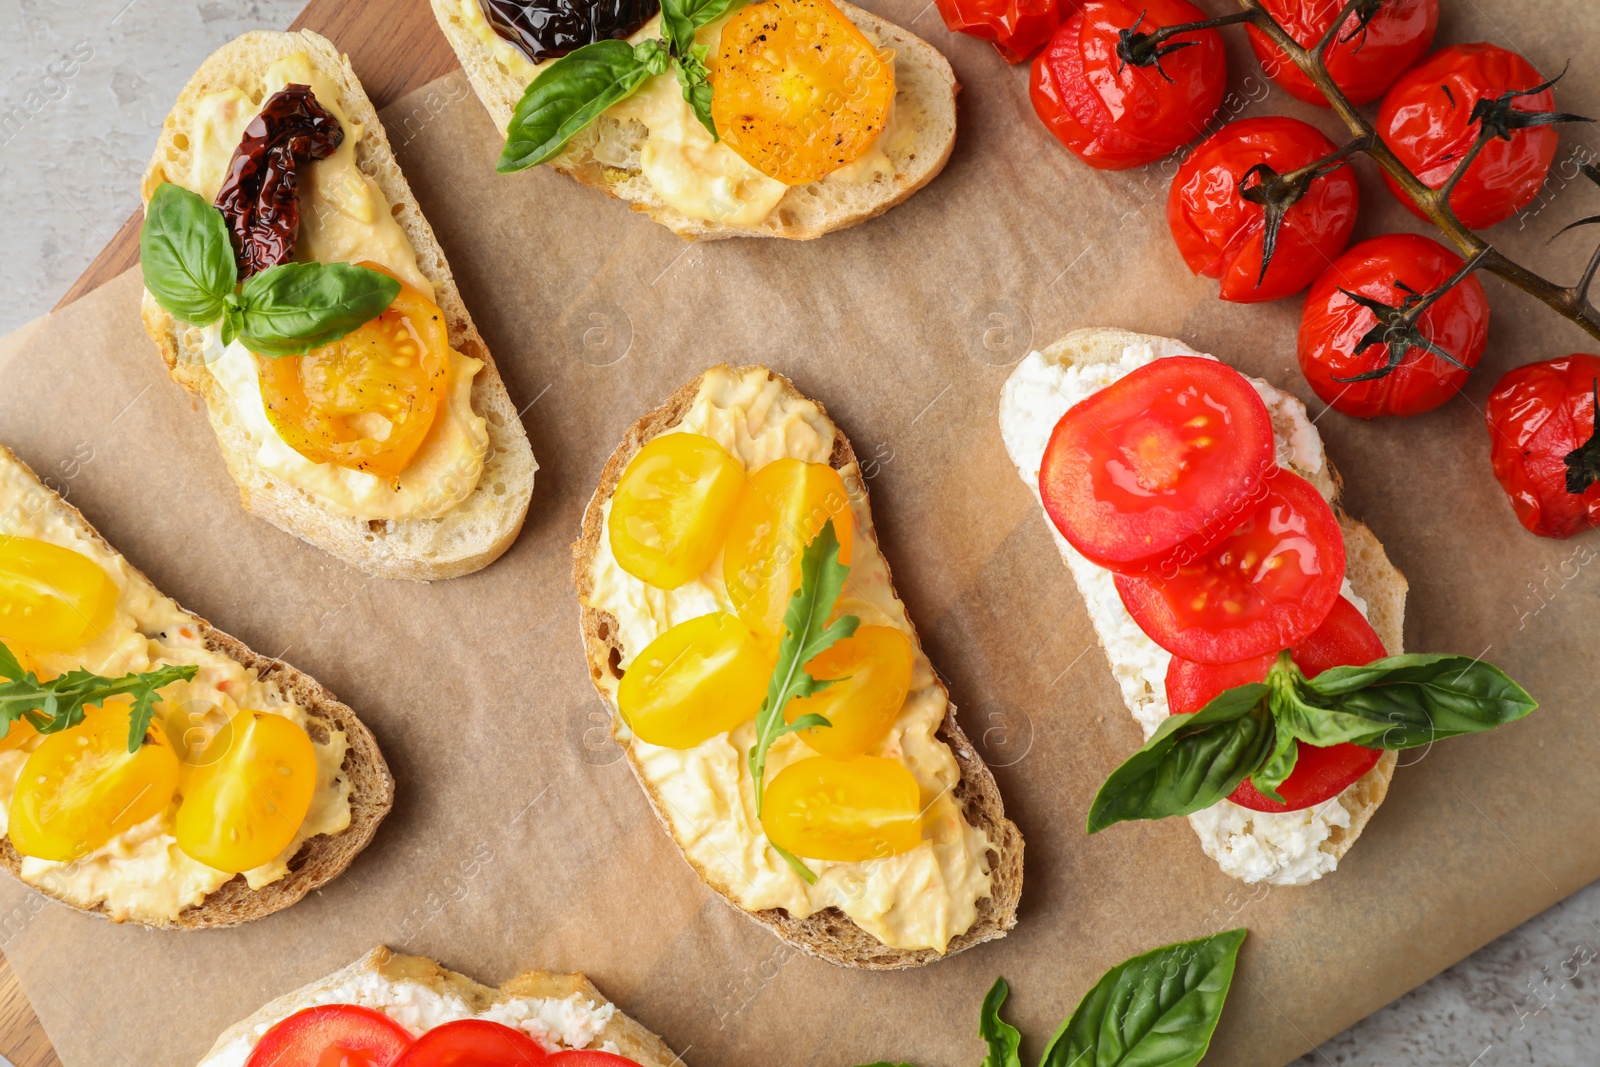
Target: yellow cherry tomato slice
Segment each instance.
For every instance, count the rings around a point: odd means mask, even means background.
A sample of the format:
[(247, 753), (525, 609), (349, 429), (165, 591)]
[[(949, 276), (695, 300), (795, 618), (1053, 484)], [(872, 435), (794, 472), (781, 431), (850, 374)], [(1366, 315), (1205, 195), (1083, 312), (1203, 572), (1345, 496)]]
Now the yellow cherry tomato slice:
[(806, 670), (816, 680), (838, 679), (814, 696), (791, 700), (784, 713), (791, 724), (804, 714), (820, 714), (832, 724), (828, 727), (812, 727), (799, 734), (809, 747), (822, 755), (843, 757), (863, 754), (886, 735), (905, 702), (912, 678), (913, 652), (909, 639), (902, 632), (886, 626), (861, 626), (852, 637), (838, 641), (806, 663)]
[(98, 564), (78, 552), (41, 540), (15, 536), (0, 536), (0, 640), (15, 652), (25, 648), (37, 653), (61, 653), (78, 649), (110, 623), (118, 597), (118, 587)]
[[(269, 421), (291, 448), (313, 462), (331, 464), (394, 480), (408, 467), (433, 425), (445, 391), (450, 355), (447, 326), (441, 309), (412, 287), (403, 283), (399, 294), (386, 311), (341, 339), (297, 357), (257, 357), (262, 395)], [(391, 273), (368, 261), (359, 265), (387, 274)]]
[(885, 128), (896, 89), (890, 55), (880, 52), (831, 0), (764, 0), (741, 9), (724, 25), (719, 51), (711, 68), (713, 122), (724, 142), (761, 173), (791, 186), (815, 181), (863, 155)]
[(727, 525), (744, 487), (743, 467), (711, 438), (691, 433), (669, 433), (644, 444), (625, 470), (613, 496), (608, 526), (611, 550), (623, 570), (657, 588), (675, 589), (706, 571), (721, 546)]
[(153, 722), (137, 751), (127, 752), (131, 700), (108, 701), (104, 707), (87, 709), (85, 721), (68, 730), (46, 736), (24, 763), (10, 806), (8, 837), (20, 854), (46, 860), (71, 861), (101, 847), (113, 837), (164, 811), (174, 795), (179, 780), (180, 763), (160, 726)]
[(177, 846), (194, 860), (221, 871), (234, 874), (264, 865), (283, 851), (291, 842), (306, 817), (315, 791), (317, 771), (315, 750), (304, 729), (283, 715), (241, 710), (199, 755), (176, 819)]
[[(36, 729), (24, 718), (19, 718), (12, 723), (4, 736), (0, 738), (0, 752), (16, 750), (23, 747), (34, 738), (38, 736)], [(39, 678), (39, 668), (26, 651), (15, 647), (12, 652), (21, 670), (17, 673), (19, 677), (31, 672)], [(8, 677), (9, 671), (0, 671), (0, 680), (16, 680)]]
[(740, 617), (757, 633), (775, 640), (783, 633), (783, 617), (791, 595), (801, 582), (801, 554), (831, 517), (840, 543), (840, 563), (850, 564), (854, 522), (845, 485), (837, 471), (828, 466), (787, 458), (772, 462), (753, 474), (731, 522), (724, 548), (724, 580), (728, 597)]
[(804, 858), (850, 862), (881, 858), (911, 850), (921, 841), (921, 807), (919, 786), (910, 771), (897, 761), (867, 756), (840, 758), (821, 756), (800, 760), (782, 769), (765, 787), (761, 822), (770, 842)]
[(775, 659), (736, 616), (718, 612), (691, 619), (672, 627), (653, 641), (631, 662), (618, 687), (618, 705), (635, 735), (648, 743), (676, 749), (690, 749), (753, 718), (765, 696)]

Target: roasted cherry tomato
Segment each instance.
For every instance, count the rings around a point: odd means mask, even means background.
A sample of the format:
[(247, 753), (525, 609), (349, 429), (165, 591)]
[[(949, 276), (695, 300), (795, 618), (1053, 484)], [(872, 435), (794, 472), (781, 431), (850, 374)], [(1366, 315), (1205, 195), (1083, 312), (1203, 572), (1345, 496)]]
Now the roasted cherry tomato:
[(713, 122), (723, 141), (756, 170), (791, 187), (812, 182), (859, 158), (884, 130), (896, 89), (892, 62), (829, 0), (763, 0), (740, 9), (723, 27), (719, 53), (711, 69)]
[(118, 587), (98, 564), (79, 553), (43, 540), (8, 535), (0, 536), (0, 640), (13, 649), (45, 653), (69, 652), (79, 648), (110, 623), (118, 597)]
[(46, 860), (70, 861), (98, 849), (113, 837), (164, 811), (177, 789), (180, 763), (159, 724), (153, 722), (135, 753), (128, 752), (131, 701), (123, 697), (89, 709), (82, 724), (47, 736), (29, 755), (19, 776), (10, 807), (8, 836), (20, 854)]
[(412, 1037), (407, 1029), (379, 1011), (354, 1004), (329, 1004), (303, 1009), (276, 1023), (261, 1036), (244, 1067), (390, 1067), (411, 1043)]
[(761, 821), (770, 842), (804, 858), (851, 862), (887, 857), (914, 849), (921, 840), (921, 791), (912, 773), (896, 760), (861, 755), (847, 758), (820, 756), (800, 760), (784, 768), (766, 784)]
[(935, 0), (947, 28), (952, 32), (964, 33), (982, 40), (990, 41), (1007, 62), (1014, 64), (1023, 62), (1048, 40), (1069, 12), (1077, 7), (1080, 0)]
[[(1374, 766), (1382, 752), (1351, 744), (1317, 747), (1300, 741), (1295, 769), (1279, 789), (1283, 803), (1266, 798), (1246, 779), (1228, 799), (1253, 810), (1276, 812), (1305, 809), (1337, 796)], [(1387, 654), (1382, 642), (1360, 611), (1341, 595), (1319, 629), (1291, 648), (1291, 659), (1308, 678), (1340, 665), (1365, 665)], [(1171, 715), (1196, 712), (1227, 689), (1264, 680), (1276, 661), (1277, 653), (1228, 664), (1204, 664), (1173, 657), (1166, 673), (1166, 692)]]
[(863, 754), (882, 739), (894, 722), (909, 693), (913, 666), (913, 651), (909, 639), (897, 629), (884, 626), (860, 626), (852, 637), (838, 641), (806, 663), (806, 671), (817, 680), (836, 680), (814, 696), (791, 700), (784, 713), (789, 723), (806, 714), (822, 714), (832, 725), (804, 730), (800, 736), (815, 752), (840, 757)]
[(1419, 345), (1407, 346), (1399, 363), (1390, 369), (1391, 353), (1386, 339), (1361, 346), (1363, 338), (1380, 335), (1378, 314), (1349, 295), (1399, 310), (1409, 309), (1452, 277), (1464, 265), (1460, 256), (1429, 238), (1411, 234), (1388, 234), (1360, 243), (1346, 252), (1323, 273), (1307, 294), (1298, 335), (1298, 356), (1301, 369), (1316, 395), (1335, 409), (1350, 416), (1411, 415), (1437, 408), (1459, 391), (1486, 348), (1490, 306), (1480, 281), (1469, 274), (1423, 311), (1416, 325), (1422, 337), (1441, 349), (1463, 366), (1455, 366)]
[(828, 465), (807, 463), (789, 457), (767, 464), (751, 476), (730, 524), (724, 548), (724, 581), (729, 599), (742, 620), (760, 635), (776, 640), (783, 633), (783, 617), (791, 595), (800, 585), (802, 553), (830, 518), (840, 545), (839, 561), (849, 565), (854, 528), (848, 493), (839, 473)]
[(744, 486), (743, 466), (709, 437), (688, 433), (669, 433), (651, 440), (640, 449), (624, 471), (613, 496), (608, 523), (610, 546), (620, 568), (650, 585), (674, 590), (704, 572), (721, 548), (727, 526)]
[(1264, 477), (1275, 468), (1273, 432), (1269, 413), (1256, 391), (1241, 374), (1217, 360), (1180, 356), (1154, 360), (1071, 407), (1056, 425), (1042, 458), (1039, 489), (1046, 512), (1070, 544), (1091, 561), (1115, 570), (1137, 573), (1166, 569), (1203, 553), (1255, 506)]
[[(1378, 99), (1397, 77), (1419, 59), (1433, 41), (1439, 15), (1439, 0), (1384, 0), (1364, 28), (1354, 11), (1341, 26), (1326, 59), (1328, 72), (1350, 103), (1360, 105)], [(1300, 46), (1310, 48), (1319, 42), (1345, 5), (1339, 0), (1263, 0), (1263, 6)], [(1323, 107), (1329, 106), (1323, 95), (1298, 67), (1263, 33), (1253, 26), (1246, 26), (1250, 43), (1267, 76), (1296, 98)]]
[[(291, 448), (311, 461), (357, 470), (392, 480), (404, 472), (427, 437), (444, 396), (450, 355), (447, 327), (442, 310), (419, 292), (403, 282), (399, 294), (386, 311), (341, 339), (300, 356), (257, 357), (262, 395), (269, 421)], [(374, 262), (359, 265), (390, 274)]]
[(198, 763), (184, 789), (184, 798), (177, 815), (175, 833), (179, 847), (192, 858), (215, 869), (233, 874), (269, 863), (291, 843), (309, 809), (317, 781), (316, 752), (305, 730), (284, 715), (242, 710), (212, 740), (222, 751), (201, 750)]
[(1227, 78), (1223, 37), (1213, 28), (1178, 37), (1185, 46), (1146, 66), (1125, 61), (1118, 53), (1119, 32), (1137, 26), (1140, 33), (1206, 18), (1205, 14), (1185, 0), (1092, 0), (1066, 20), (1031, 66), (1030, 93), (1036, 113), (1062, 144), (1093, 167), (1119, 170), (1159, 160), (1201, 135), (1222, 100)]
[(1264, 495), (1254, 511), (1204, 555), (1178, 567), (1171, 576), (1114, 576), (1119, 595), (1137, 624), (1157, 644), (1180, 657), (1205, 663), (1230, 663), (1290, 647), (1313, 633), (1326, 618), (1338, 596), (1346, 568), (1342, 533), (1330, 506), (1309, 482), (1281, 468), (1266, 478)]
[(618, 687), (617, 702), (633, 733), (647, 743), (678, 749), (693, 748), (709, 738), (728, 731), (753, 718), (762, 703), (775, 662), (771, 649), (759, 641), (736, 615), (715, 612), (679, 623), (657, 637), (630, 663)]
[(1542, 537), (1565, 538), (1600, 523), (1600, 444), (1596, 443), (1597, 410), (1600, 406), (1600, 355), (1573, 354), (1563, 358), (1526, 364), (1505, 374), (1491, 393), (1486, 408), (1493, 469), (1521, 524)]
[[(1406, 72), (1383, 97), (1376, 126), (1381, 139), (1423, 183), (1434, 190), (1444, 185), (1477, 138), (1480, 125), (1471, 116), (1479, 100), (1542, 85), (1546, 79), (1520, 55), (1487, 43), (1453, 45), (1440, 49), (1422, 63)], [(1510, 130), (1510, 140), (1491, 137), (1451, 193), (1450, 204), (1462, 225), (1479, 230), (1504, 220), (1531, 203), (1546, 178), (1557, 149), (1558, 133), (1552, 125)], [(1513, 98), (1514, 111), (1553, 112), (1554, 94), (1547, 87), (1540, 92)], [(1384, 179), (1393, 193), (1419, 217), (1426, 216), (1385, 172)]]
[(464, 1019), (443, 1024), (424, 1033), (389, 1067), (538, 1067), (546, 1062), (550, 1055), (539, 1043), (522, 1031), (499, 1023), (481, 1019)]
[(1168, 222), (1177, 247), (1192, 272), (1221, 280), (1220, 298), (1238, 303), (1280, 299), (1306, 288), (1347, 245), (1356, 219), (1359, 197), (1355, 175), (1347, 164), (1313, 178), (1303, 196), (1286, 210), (1270, 263), (1263, 279), (1264, 206), (1243, 199), (1238, 186), (1252, 168), (1263, 164), (1282, 176), (1335, 153), (1335, 145), (1311, 125), (1284, 116), (1233, 121), (1199, 144), (1180, 166), (1168, 196)]

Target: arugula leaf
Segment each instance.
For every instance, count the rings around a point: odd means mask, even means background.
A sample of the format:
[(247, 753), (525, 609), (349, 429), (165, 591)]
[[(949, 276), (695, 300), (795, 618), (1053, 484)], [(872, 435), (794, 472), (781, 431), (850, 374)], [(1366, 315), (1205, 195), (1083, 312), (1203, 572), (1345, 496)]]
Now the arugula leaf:
[(850, 568), (838, 560), (840, 545), (831, 518), (803, 552), (801, 560), (802, 583), (791, 596), (784, 617), (784, 633), (766, 697), (756, 716), (756, 739), (748, 757), (753, 778), (757, 818), (761, 815), (766, 760), (771, 744), (783, 735), (814, 727), (831, 725), (826, 718), (815, 714), (802, 715), (792, 723), (785, 722), (783, 711), (791, 699), (810, 696), (827, 688), (833, 682), (816, 680), (805, 671), (804, 665), (835, 642), (853, 635), (860, 621), (856, 616), (846, 615), (828, 623)]
[(649, 76), (666, 72), (670, 57), (665, 43), (654, 38), (634, 45), (618, 40), (603, 40), (582, 46), (544, 68), (525, 91), (515, 109), (508, 130), (507, 139), (496, 167), (497, 173), (513, 173), (553, 159), (562, 152), (573, 137), (613, 105), (633, 94)]
[(997, 979), (985, 997), (980, 1010), (979, 1035), (987, 1044), (987, 1051), (980, 1067), (1021, 1067), (1019, 1052), (1021, 1033), (1013, 1026), (1000, 1018), (999, 1011), (1009, 993), (1009, 987), (1003, 977)]
[(237, 308), (237, 318), (224, 323), (224, 344), (233, 339), (226, 336), (230, 322), (236, 322), (237, 336), (251, 351), (268, 356), (299, 355), (339, 339), (381, 314), (399, 294), (401, 283), (386, 274), (349, 263), (310, 263), (285, 263), (252, 276), (237, 296), (229, 298), (230, 312)]
[(699, 120), (711, 135), (714, 142), (720, 141), (711, 112), (713, 90), (705, 60), (708, 48), (702, 45), (695, 45), (686, 53), (677, 57), (675, 73), (685, 99)]
[(1196, 713), (1170, 716), (1144, 746), (1108, 777), (1091, 804), (1086, 827), (1091, 834), (1121, 821), (1158, 818), (1199, 811), (1227, 797), (1271, 755), (1276, 747), (1276, 732), (1267, 704), (1268, 685), (1254, 683), (1226, 690)]
[(140, 255), (144, 284), (161, 308), (179, 320), (197, 326), (208, 326), (223, 316), (224, 300), (233, 293), (238, 278), (233, 247), (222, 214), (199, 195), (168, 181), (159, 186), (149, 202), (140, 235)]
[(1112, 968), (1089, 991), (1046, 1046), (1040, 1067), (1155, 1067), (1195, 1067), (1205, 1055), (1224, 1006), (1246, 930), (1239, 929), (1165, 947), (1128, 960)]
[(23, 672), (14, 654), (0, 642), (0, 672), (10, 679), (0, 683), (0, 735), (19, 719), (25, 719), (41, 734), (60, 732), (82, 723), (87, 707), (103, 705), (105, 701), (120, 696), (131, 696), (129, 752), (137, 751), (148, 730), (160, 689), (179, 681), (193, 680), (199, 668), (192, 665), (171, 665), (114, 679), (78, 669), (42, 683), (33, 672)]

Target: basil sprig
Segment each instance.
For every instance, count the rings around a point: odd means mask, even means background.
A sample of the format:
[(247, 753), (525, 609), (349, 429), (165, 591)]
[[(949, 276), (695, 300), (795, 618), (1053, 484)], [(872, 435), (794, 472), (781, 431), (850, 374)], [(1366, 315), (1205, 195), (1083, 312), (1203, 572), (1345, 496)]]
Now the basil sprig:
[[(1238, 929), (1168, 946), (1132, 958), (1107, 971), (1082, 999), (1046, 1045), (1039, 1067), (1195, 1067), (1207, 1052), (1227, 998), (1246, 931)], [(993, 984), (980, 1009), (979, 1035), (987, 1047), (981, 1067), (1021, 1067), (1019, 1031), (998, 1014), (1010, 990), (1002, 977)], [(892, 1067), (882, 1062), (871, 1067)]]
[(554, 159), (564, 151), (572, 138), (608, 109), (636, 92), (647, 78), (674, 70), (685, 99), (715, 141), (720, 139), (711, 116), (712, 87), (706, 62), (707, 46), (695, 44), (695, 31), (743, 4), (746, 0), (661, 0), (662, 38), (651, 38), (632, 45), (620, 40), (604, 40), (583, 45), (545, 67), (530, 83), (516, 107), (508, 127), (507, 138), (496, 167), (498, 173), (514, 173)]
[(86, 670), (74, 670), (43, 682), (32, 671), (24, 671), (15, 655), (4, 643), (0, 645), (0, 695), (0, 736), (7, 732), (15, 721), (25, 720), (41, 734), (60, 732), (82, 723), (88, 706), (102, 706), (106, 700), (121, 696), (132, 696), (128, 751), (136, 752), (147, 734), (159, 690), (176, 682), (192, 680), (199, 669), (192, 665), (165, 665), (150, 671), (110, 679)]
[(1282, 800), (1277, 791), (1294, 769), (1299, 740), (1321, 748), (1347, 742), (1383, 751), (1422, 747), (1441, 739), (1486, 731), (1526, 717), (1538, 704), (1524, 689), (1493, 665), (1463, 656), (1432, 654), (1384, 657), (1364, 666), (1335, 667), (1308, 680), (1284, 651), (1264, 681), (1228, 689), (1195, 713), (1170, 716), (1141, 748), (1106, 779), (1091, 805), (1086, 827), (1091, 834), (1119, 822), (1191, 814), (1228, 797), (1247, 777), (1265, 797)]
[(141, 262), (145, 286), (162, 308), (181, 321), (203, 328), (221, 321), (224, 345), (237, 338), (252, 351), (269, 356), (299, 355), (341, 338), (385, 311), (400, 292), (400, 282), (384, 274), (348, 263), (288, 263), (257, 273), (239, 287), (233, 246), (221, 213), (203, 198), (175, 184), (163, 182), (150, 200), (140, 238)]

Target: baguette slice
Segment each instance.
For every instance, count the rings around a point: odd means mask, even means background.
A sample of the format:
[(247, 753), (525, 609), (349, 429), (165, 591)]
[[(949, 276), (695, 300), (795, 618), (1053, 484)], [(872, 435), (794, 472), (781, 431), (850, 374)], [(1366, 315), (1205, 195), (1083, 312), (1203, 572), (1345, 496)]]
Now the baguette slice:
[[(638, 123), (626, 129), (609, 113), (580, 133), (550, 166), (582, 183), (612, 195), (686, 239), (708, 240), (737, 236), (755, 236), (807, 240), (863, 222), (899, 204), (936, 177), (950, 157), (956, 134), (955, 95), (960, 88), (949, 62), (937, 49), (907, 30), (842, 0), (836, 4), (857, 27), (877, 36), (882, 46), (895, 50), (896, 120), (912, 122), (915, 134), (902, 149), (888, 152), (895, 173), (864, 182), (824, 179), (790, 189), (764, 221), (754, 225), (732, 225), (690, 217), (663, 202), (637, 164), (647, 131)], [(463, 6), (481, 0), (431, 0), (436, 19), (460, 60), (470, 82), (503, 136), (527, 84), (507, 70), (463, 15)], [(597, 144), (624, 145), (628, 166), (607, 166), (595, 157), (594, 148)]]
[[(1369, 620), (1389, 654), (1400, 654), (1403, 644), (1403, 618), (1407, 582), (1389, 560), (1373, 532), (1337, 507), (1340, 479), (1326, 456), (1316, 469), (1290, 462), (1291, 469), (1309, 481), (1333, 504), (1344, 534), (1347, 557), (1347, 577), (1354, 592), (1366, 602)], [(1101, 644), (1121, 685), (1125, 703), (1147, 731), (1166, 714), (1166, 695), (1134, 680), (1128, 664), (1118, 663), (1112, 652), (1107, 612), (1125, 612), (1112, 590), (1107, 604), (1084, 580), (1085, 573), (1100, 570), (1078, 556), (1052, 526), (1051, 530), (1085, 598)], [(1118, 362), (1127, 347), (1149, 344), (1160, 354), (1198, 355), (1181, 341), (1115, 329), (1092, 328), (1076, 330), (1042, 351), (1046, 361), (1066, 367)], [(1333, 825), (1318, 849), (1336, 863), (1348, 852), (1386, 795), (1396, 761), (1396, 753), (1386, 752), (1373, 769), (1349, 787), (1337, 800), (1349, 814), (1348, 826)], [(1245, 809), (1237, 808), (1247, 819), (1232, 844), (1249, 849), (1261, 833), (1262, 822)], [(1189, 817), (1207, 851), (1227, 871), (1241, 877), (1212, 847), (1202, 829), (1210, 810)], [(1272, 884), (1304, 884), (1320, 877), (1320, 873), (1266, 877)], [(1037, 495), (1037, 479), (1020, 468), (1019, 472)], [(1320, 455), (1322, 445), (1314, 427), (1307, 427)], [(1286, 402), (1303, 417), (1304, 407), (1291, 397)], [(1274, 412), (1275, 429), (1282, 431), (1279, 412)]]
[(417, 254), (418, 267), (434, 286), (453, 349), (485, 363), (473, 382), (471, 408), (487, 420), (489, 446), (481, 477), (473, 493), (439, 519), (367, 520), (345, 516), (323, 506), (314, 496), (270, 474), (255, 463), (255, 451), (230, 398), (205, 367), (199, 331), (174, 319), (145, 291), (141, 315), (147, 332), (159, 348), (173, 379), (203, 400), (246, 510), (371, 575), (412, 580), (445, 579), (479, 570), (500, 556), (514, 541), (526, 515), (537, 467), (523, 426), (489, 352), (461, 298), (446, 258), (402, 173), (375, 110), (348, 63), (328, 40), (308, 30), (291, 33), (252, 31), (214, 51), (191, 78), (167, 118), (141, 188), (146, 205), (160, 184), (188, 173), (192, 154), (188, 136), (197, 102), (206, 95), (232, 86), (259, 93), (262, 72), (276, 60), (301, 51), (340, 88), (339, 107), (366, 130), (355, 150), (358, 167), (376, 182)]
[[(906, 950), (886, 946), (835, 908), (825, 909), (797, 919), (781, 908), (747, 913), (730, 895), (707, 880), (728, 902), (795, 948), (838, 965), (874, 969), (897, 969), (924, 965), (983, 942), (1003, 937), (1015, 924), (1023, 874), (1023, 838), (1016, 825), (1005, 817), (1002, 797), (992, 774), (956, 721), (954, 705), (947, 703), (947, 712), (936, 736), (952, 749), (962, 774), (954, 794), (968, 823), (985, 831), (993, 847), (990, 855), (991, 895), (979, 901), (977, 919), (971, 928), (952, 939), (943, 955), (931, 949)], [(604, 466), (598, 486), (585, 511), (581, 537), (574, 545), (574, 580), (580, 603), (580, 626), (592, 679), (601, 696), (614, 709), (613, 732), (619, 736), (624, 724), (615, 706), (621, 650), (615, 618), (585, 605), (593, 592), (591, 566), (605, 533), (602, 511), (628, 464), (644, 444), (681, 421), (699, 391), (703, 375), (683, 386), (658, 407), (635, 422)], [(660, 798), (635, 762), (631, 747), (623, 743), (633, 770), (666, 834), (676, 839)], [(841, 470), (856, 463), (856, 453), (838, 428), (830, 465)], [(845, 478), (851, 498), (869, 505), (866, 484), (856, 472)], [(803, 396), (787, 378), (763, 367), (739, 367), (731, 372), (764, 371), (795, 398)], [(948, 690), (936, 675), (935, 680), (948, 700)], [(824, 419), (827, 411), (815, 400)]]
[[(208, 649), (228, 657), (272, 684), (306, 712), (311, 723), (345, 732), (349, 747), (341, 769), (350, 784), (350, 826), (339, 834), (309, 838), (289, 864), (290, 874), (255, 891), (238, 875), (161, 927), (188, 929), (233, 926), (259, 919), (289, 906), (339, 876), (369, 843), (393, 803), (394, 781), (373, 734), (348, 707), (314, 679), (282, 661), (263, 656), (196, 616), (194, 621)], [(40, 482), (32, 470), (10, 450), (0, 445), (0, 483), (23, 484), (29, 513), (49, 510), (86, 539), (115, 552), (78, 511)], [(8, 839), (0, 836), (0, 864), (21, 881), (22, 859)], [(111, 918), (107, 907), (84, 908), (30, 883), (24, 883), (78, 910)], [(155, 589), (146, 576), (130, 565), (131, 580)]]
[[(254, 1046), (266, 1029), (297, 1011), (321, 1004), (341, 1002), (341, 993), (359, 981), (368, 989), (400, 991), (402, 997), (418, 987), (464, 1003), (471, 1012), (482, 1013), (516, 998), (565, 1000), (576, 995), (593, 1007), (604, 1009), (610, 1003), (584, 975), (526, 971), (494, 989), (422, 957), (400, 955), (380, 946), (335, 973), (270, 1001), (254, 1013), (225, 1031), (197, 1067), (215, 1067), (244, 1062), (233, 1054)], [(645, 1067), (669, 1067), (683, 1062), (660, 1038), (620, 1011), (613, 1011), (609, 1020), (588, 1047), (598, 1049), (609, 1043), (621, 1055)], [(361, 1003), (382, 1010), (383, 1006), (363, 999)]]

